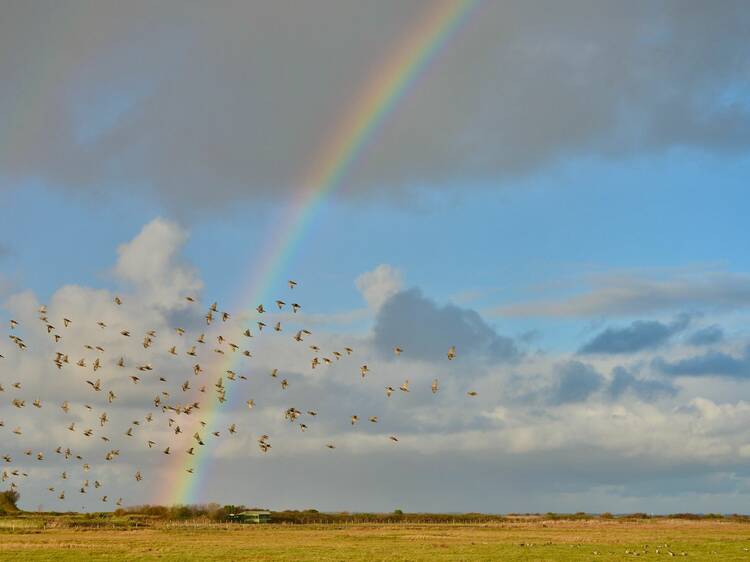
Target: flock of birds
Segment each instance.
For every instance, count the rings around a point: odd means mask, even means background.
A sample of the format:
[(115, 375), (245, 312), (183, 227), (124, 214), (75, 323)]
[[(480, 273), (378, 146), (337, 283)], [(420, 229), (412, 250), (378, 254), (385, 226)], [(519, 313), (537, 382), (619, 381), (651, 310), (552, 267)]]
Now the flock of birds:
[[(231, 336), (219, 332), (229, 326), (230, 313), (220, 310), (214, 302), (203, 315), (204, 332), (190, 335), (182, 326), (174, 328), (176, 336), (185, 340), (184, 345), (170, 345), (162, 355), (177, 357), (184, 354), (192, 365), (192, 373), (172, 392), (163, 388), (168, 382), (166, 377), (156, 374), (159, 370), (149, 361), (134, 362), (124, 356), (109, 357), (103, 344), (85, 344), (83, 350), (65, 349), (67, 332), (76, 328), (76, 321), (70, 317), (50, 318), (46, 305), (39, 308), (39, 320), (55, 349), (51, 369), (85, 372), (85, 384), (91, 393), (94, 406), (89, 404), (77, 405), (70, 399), (62, 399), (56, 404), (44, 404), (38, 397), (29, 402), (34, 410), (60, 408), (64, 415), (73, 417), (74, 405), (79, 411), (66, 427), (72, 434), (77, 432), (87, 439), (98, 437), (103, 447), (100, 458), (94, 458), (65, 444), (58, 445), (53, 451), (72, 466), (59, 474), (58, 483), (48, 487), (48, 491), (62, 501), (71, 495), (70, 485), (80, 469), (80, 479), (71, 490), (84, 495), (93, 489), (101, 492), (99, 500), (104, 503), (111, 502), (102, 479), (89, 476), (92, 466), (115, 462), (120, 458), (122, 440), (136, 439), (143, 426), (158, 425), (177, 440), (159, 444), (152, 438), (144, 440), (143, 448), (159, 450), (165, 455), (194, 455), (208, 440), (220, 438), (222, 431), (209, 427), (199, 414), (207, 409), (205, 396), (211, 384), (217, 402), (227, 402), (227, 381), (248, 380), (246, 376), (228, 368), (217, 374), (217, 358), (222, 366), (227, 365), (220, 357), (235, 353), (249, 359), (254, 354), (244, 346), (256, 335), (245, 324)], [(149, 401), (150, 410), (124, 428), (115, 429), (105, 408), (119, 399), (114, 382), (122, 382), (124, 376), (134, 385), (146, 382), (158, 384), (160, 391)], [(354, 349), (348, 346), (324, 356), (319, 346), (308, 343), (311, 370), (330, 364), (354, 354)], [(9, 453), (1, 456), (4, 465), (0, 477), (3, 484), (9, 481), (11, 490), (18, 489), (17, 481), (29, 476), (29, 469), (13, 467), (16, 462)], [(285, 420), (297, 424), (303, 433), (318, 413), (315, 409), (306, 409), (306, 415), (294, 406), (283, 411)], [(30, 346), (23, 337), (24, 327), (18, 320), (10, 319), (10, 337), (17, 353), (29, 353)], [(282, 321), (265, 321), (267, 310), (261, 303), (257, 308), (257, 336), (265, 331), (282, 332)], [(28, 398), (21, 397), (26, 388), (21, 381), (13, 381), (6, 392), (17, 395), (10, 400), (11, 410), (27, 408)], [(139, 340), (145, 354), (160, 349), (157, 332), (149, 329)], [(126, 342), (137, 338), (128, 328), (112, 328), (101, 319), (97, 324), (99, 331), (117, 330), (116, 336)], [(384, 388), (387, 399), (397, 392), (410, 393), (409, 379), (397, 387), (389, 385)], [(296, 314), (301, 308), (300, 304), (279, 299), (274, 302), (277, 311), (289, 309)], [(270, 435), (264, 434), (257, 439), (258, 448), (265, 454), (272, 448)], [(43, 463), (50, 455), (27, 448), (22, 454)], [(313, 334), (307, 329), (299, 329), (291, 337), (299, 344)], [(269, 375), (278, 381), (282, 390), (288, 388), (289, 381), (281, 376), (277, 367)], [(182, 449), (179, 435), (189, 431), (192, 435), (189, 447)], [(137, 468), (132, 475), (134, 485), (144, 480), (144, 468)], [(359, 375), (363, 381), (370, 372), (368, 364), (359, 366)], [(23, 427), (15, 425), (11, 431), (14, 436), (23, 439)], [(452, 346), (445, 352), (448, 360), (456, 359), (456, 347)], [(232, 423), (225, 429), (230, 436), (238, 432), (238, 423)], [(186, 296), (187, 307), (200, 306), (195, 297)], [(354, 426), (360, 422), (359, 414), (352, 414), (348, 422)], [(115, 295), (112, 307), (123, 307), (123, 299)], [(438, 378), (431, 383), (432, 395), (440, 390)], [(249, 398), (245, 402), (248, 409), (255, 408), (255, 399)], [(397, 345), (392, 352), (399, 357), (405, 351)], [(369, 423), (378, 423), (378, 416), (367, 416)], [(291, 292), (298, 283), (289, 279), (288, 286)], [(397, 444), (399, 436), (390, 434), (389, 440)], [(194, 474), (194, 468), (185, 463), (187, 473)], [(123, 497), (118, 497), (113, 504), (123, 505)], [(336, 449), (335, 442), (324, 444), (329, 449)], [(0, 353), (0, 374), (5, 357)], [(6, 390), (0, 378), (0, 394)], [(476, 391), (469, 391), (467, 396), (477, 396)], [(0, 419), (0, 430), (6, 426)], [(87, 453), (96, 447), (85, 447)], [(213, 383), (206, 380), (213, 375)], [(9, 412), (4, 407), (0, 414)]]

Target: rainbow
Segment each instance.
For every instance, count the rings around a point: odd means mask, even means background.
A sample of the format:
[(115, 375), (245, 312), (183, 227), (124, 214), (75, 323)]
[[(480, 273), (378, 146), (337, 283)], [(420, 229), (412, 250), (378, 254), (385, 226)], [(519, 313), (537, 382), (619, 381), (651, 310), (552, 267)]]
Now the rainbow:
[[(283, 219), (272, 235), (259, 262), (254, 268), (255, 273), (239, 311), (253, 308), (268, 297), (268, 290), (282, 282), (279, 277), (291, 259), (298, 244), (309, 227), (316, 213), (329, 196), (342, 187), (342, 181), (396, 106), (469, 15), (480, 0), (442, 0), (437, 2), (415, 29), (410, 29), (408, 35), (385, 59), (383, 64), (373, 72), (350, 108), (343, 114), (330, 139), (316, 156), (300, 182), (302, 189), (287, 208)], [(164, 472), (162, 489), (164, 494), (161, 504), (186, 504), (195, 503), (210, 461), (208, 446), (197, 448), (197, 455), (193, 459), (176, 458), (177, 465), (169, 466)], [(207, 424), (204, 431), (211, 431), (221, 410), (219, 401), (211, 401), (210, 409), (202, 417)], [(233, 368), (234, 354), (229, 354), (218, 372)], [(185, 469), (190, 465), (195, 469), (191, 476)]]

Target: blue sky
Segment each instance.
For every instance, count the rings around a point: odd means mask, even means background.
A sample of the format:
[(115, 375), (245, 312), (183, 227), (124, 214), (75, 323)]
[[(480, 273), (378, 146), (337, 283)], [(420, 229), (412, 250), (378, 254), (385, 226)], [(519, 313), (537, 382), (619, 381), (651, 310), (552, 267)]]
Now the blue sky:
[[(747, 272), (748, 229), (743, 228), (749, 195), (745, 186), (749, 162), (744, 158), (715, 158), (698, 152), (677, 152), (659, 157), (618, 161), (576, 162), (500, 188), (461, 184), (451, 186), (448, 194), (431, 194), (423, 200), (414, 194), (411, 201), (326, 202), (296, 250), (287, 277), (315, 271), (314, 303), (323, 312), (361, 307), (362, 299), (351, 280), (384, 262), (402, 270), (407, 284), (421, 287), (436, 300), (456, 300), (483, 311), (510, 303), (579, 292), (584, 276), (622, 270), (717, 269), (729, 272)], [(157, 217), (173, 217), (191, 232), (184, 250), (185, 258), (200, 268), (206, 286), (222, 301), (242, 299), (250, 281), (248, 273), (273, 228), (274, 207), (266, 204), (258, 213), (250, 202), (209, 216), (184, 216), (147, 196), (134, 198), (103, 190), (92, 199), (35, 182), (14, 191), (7, 213), (9, 255), (1, 262), (6, 278), (43, 296), (52, 294), (60, 285), (86, 280), (91, 286), (114, 287), (109, 271), (118, 245), (135, 236), (142, 226)], [(547, 346), (576, 345), (574, 341), (557, 342), (559, 323), (546, 318), (495, 318), (491, 321), (506, 330), (547, 332)]]
[[(258, 416), (238, 437), (211, 444), (211, 460), (194, 501), (232, 501), (244, 466), (295, 481), (282, 493), (246, 483), (240, 490), (245, 503), (281, 508), (518, 511), (744, 511), (749, 488), (750, 408), (747, 314), (750, 301), (749, 229), (750, 121), (747, 104), (748, 17), (739, 3), (707, 13), (700, 7), (604, 4), (596, 10), (575, 3), (557, 13), (557, 26), (525, 4), (483, 4), (395, 109), (344, 180), (346, 187), (323, 202), (270, 291), (282, 295), (286, 278), (298, 279), (303, 313), (283, 320), (313, 327), (317, 345), (333, 348), (350, 342), (361, 353), (354, 364), (311, 374), (307, 349), (286, 352), (276, 339), (257, 352), (257, 372), (280, 364), (292, 382), (290, 395), (258, 389)], [(116, 293), (144, 308), (123, 309), (122, 326), (173, 332), (175, 320), (199, 329), (201, 317), (181, 299), (190, 291), (228, 308), (246, 305), (250, 276), (299, 187), (294, 182), (326, 136), (337, 108), (346, 104), (391, 43), (430, 10), (431, 3), (362, 5), (327, 2), (297, 11), (287, 5), (194, 7), (194, 18), (171, 20), (169, 10), (106, 3), (82, 15), (77, 7), (17, 7), (0, 25), (0, 49), (15, 54), (0, 70), (8, 89), (0, 110), (14, 118), (1, 126), (0, 317), (20, 319), (29, 341), (47, 336), (28, 326), (41, 302), (60, 315), (112, 318), (108, 305)], [(131, 503), (153, 502), (161, 482), (155, 457), (134, 447), (121, 466), (102, 469), (113, 491)], [(3, 339), (0, 384), (8, 388), (16, 375), (43, 389), (50, 378), (45, 343), (32, 361)], [(308, 434), (293, 433), (277, 415), (290, 405), (288, 396), (327, 412)], [(57, 505), (45, 490), (56, 476), (45, 468), (21, 485), (26, 505)], [(382, 383), (400, 385), (406, 377), (426, 387), (402, 407), (382, 395)], [(378, 431), (348, 423), (356, 408), (381, 412)], [(68, 392), (75, 403), (90, 399), (88, 387), (54, 380), (48, 392)], [(123, 386), (126, 404), (110, 406), (112, 419), (128, 418), (142, 396)], [(0, 407), (7, 428), (35, 413), (12, 408), (9, 395)], [(220, 423), (246, 423), (241, 399), (221, 413)], [(268, 456), (256, 453), (255, 433), (280, 435)], [(253, 306), (232, 310), (234, 330), (254, 323)], [(359, 384), (359, 361), (377, 371), (376, 389)], [(464, 342), (457, 363), (446, 364), (444, 353), (452, 341)], [(154, 476), (136, 490), (130, 483), (131, 472), (140, 467)], [(60, 424), (62, 414), (39, 410), (35, 424)], [(442, 379), (438, 405), (429, 406), (429, 381)], [(312, 468), (308, 486), (288, 461)], [(179, 378), (186, 365), (164, 364), (164, 372)], [(396, 333), (405, 352), (396, 360), (390, 351)], [(337, 441), (335, 468), (322, 444)], [(347, 472), (359, 472), (372, 484), (365, 489)], [(384, 447), (393, 432), (401, 436), (398, 449)], [(55, 449), (50, 436), (39, 436), (39, 448)], [(581, 30), (581, 13), (594, 23)]]
[[(499, 189), (458, 183), (445, 195), (431, 195), (426, 201), (358, 203), (327, 202), (299, 247), (299, 260), (325, 261), (325, 274), (350, 278), (378, 263), (391, 263), (404, 269), (412, 283), (429, 286), (443, 299), (474, 284), (476, 289), (496, 289), (493, 278), (500, 279), (505, 290), (517, 291), (544, 283), (545, 278), (565, 278), (596, 270), (714, 265), (733, 271), (747, 271), (746, 248), (750, 234), (743, 228), (748, 197), (745, 182), (749, 171), (747, 158), (715, 158), (692, 152), (624, 162), (573, 163), (568, 167)], [(99, 193), (90, 198), (36, 182), (17, 186), (6, 210), (8, 256), (3, 264), (7, 272), (29, 276), (23, 281), (43, 295), (83, 273), (86, 278), (99, 278), (110, 264), (116, 247), (155, 217), (172, 215), (170, 209), (146, 196), (138, 199), (115, 193)], [(248, 202), (237, 209), (222, 210), (219, 217), (177, 217), (178, 222), (190, 228), (192, 235), (184, 255), (196, 262), (208, 261), (206, 272), (210, 286), (222, 285), (219, 295), (232, 296), (232, 282), (242, 285), (242, 263), (228, 275), (219, 271), (218, 263), (230, 268), (238, 253), (251, 261), (269, 227), (267, 220), (275, 210), (265, 208), (258, 214)], [(453, 267), (443, 267), (440, 257), (450, 261)], [(496, 294), (489, 303), (509, 298)], [(47, 246), (53, 236), (55, 247)]]

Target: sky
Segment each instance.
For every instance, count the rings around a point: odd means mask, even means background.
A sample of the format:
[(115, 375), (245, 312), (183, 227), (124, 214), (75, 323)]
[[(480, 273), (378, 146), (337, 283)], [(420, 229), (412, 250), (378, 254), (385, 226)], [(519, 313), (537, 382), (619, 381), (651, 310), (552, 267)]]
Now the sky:
[[(99, 478), (110, 498), (123, 497), (125, 504), (218, 501), (279, 509), (525, 512), (745, 512), (750, 491), (750, 332), (750, 234), (746, 217), (750, 204), (750, 14), (742, 2), (476, 2), (374, 127), (335, 188), (323, 195), (272, 275), (265, 271), (265, 253), (288, 234), (285, 218), (307, 191), (304, 179), (330, 144), (345, 113), (366, 95), (395, 50), (446, 2), (128, 2), (39, 2), (4, 2), (0, 8), (0, 331), (23, 338), (30, 349), (21, 352), (7, 336), (0, 340), (1, 451), (30, 476), (15, 477), (25, 509), (104, 509), (98, 489), (79, 495), (80, 480)], [(115, 357), (154, 364), (179, 401), (183, 379), (197, 387), (190, 356), (169, 357), (168, 347), (190, 348), (174, 329), (184, 326), (192, 339), (203, 330), (256, 331), (256, 277), (268, 284), (260, 298), (285, 330), (254, 333), (251, 359), (235, 368), (247, 381), (225, 381), (229, 400), (216, 411), (217, 431), (189, 477), (184, 453), (193, 431), (177, 436), (151, 400), (161, 387), (154, 372), (135, 385), (114, 365)], [(56, 349), (92, 361), (86, 343), (107, 348), (101, 372), (51, 364)], [(84, 426), (96, 429), (100, 411), (107, 410), (117, 462), (103, 460), (104, 445), (82, 435)], [(311, 344), (326, 352), (352, 346), (353, 355), (311, 370)], [(212, 301), (233, 315), (228, 324), (204, 328), (203, 314)], [(319, 412), (305, 432), (283, 418), (289, 407)], [(91, 466), (91, 475), (53, 451), (59, 444), (79, 452)], [(63, 339), (56, 347), (37, 317), (42, 303)], [(99, 376), (119, 397), (110, 404), (84, 381)], [(123, 438), (124, 428), (151, 410), (157, 420), (137, 426), (137, 439)], [(209, 389), (203, 411), (179, 422), (191, 428), (217, 399)], [(206, 358), (205, 384), (223, 375), (218, 362)], [(301, 304), (300, 313), (273, 310), (276, 298)], [(139, 347), (147, 330), (158, 332), (153, 350)], [(264, 455), (256, 443), (266, 433), (274, 447)], [(313, 333), (301, 344), (290, 337), (304, 327)], [(176, 443), (170, 458), (161, 453), (167, 441)], [(74, 320), (68, 332), (60, 328), (62, 316)], [(68, 415), (58, 407), (64, 397), (72, 406)], [(197, 481), (181, 494), (186, 477)], [(410, 393), (397, 389), (408, 378)]]

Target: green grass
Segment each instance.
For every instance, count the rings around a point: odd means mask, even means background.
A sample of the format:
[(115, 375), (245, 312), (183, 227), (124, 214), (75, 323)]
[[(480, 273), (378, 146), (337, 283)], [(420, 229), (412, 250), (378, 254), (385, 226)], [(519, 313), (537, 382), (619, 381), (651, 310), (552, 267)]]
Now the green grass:
[(207, 560), (281, 560), (288, 561), (325, 560), (358, 561), (381, 560), (469, 560), (552, 561), (656, 559), (670, 559), (667, 549), (690, 560), (750, 560), (750, 525), (731, 521), (641, 520), (628, 521), (584, 520), (551, 520), (540, 518), (520, 518), (501, 523), (464, 525), (440, 524), (254, 525), (212, 524), (205, 522), (159, 523), (143, 528), (113, 527), (102, 519), (98, 527), (81, 527), (62, 518), (26, 517), (0, 520), (0, 560), (151, 560), (174, 561)]

